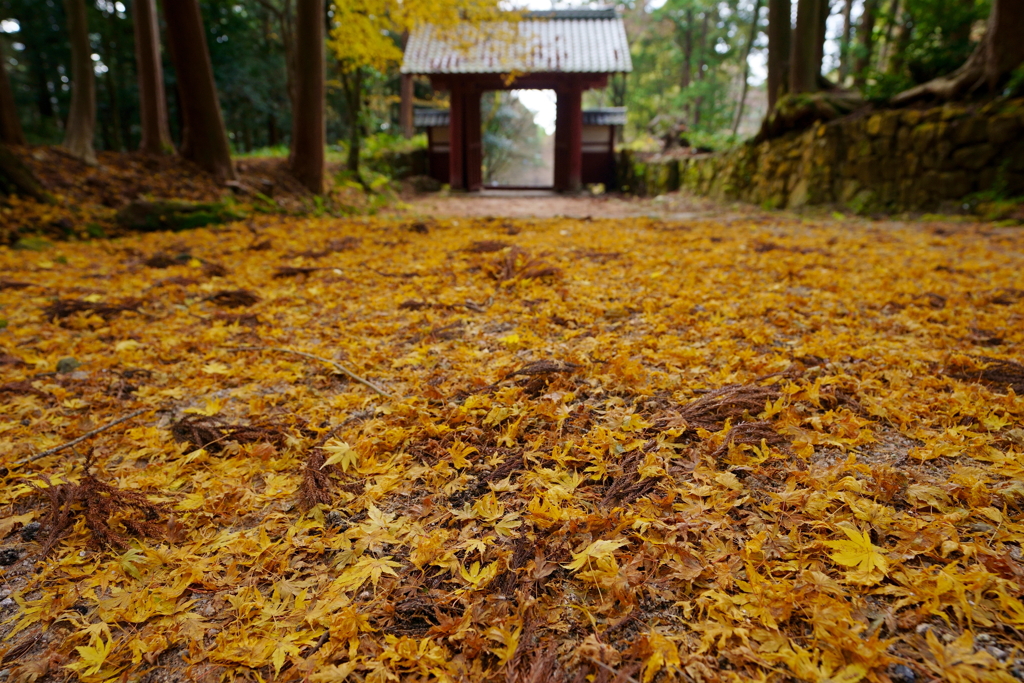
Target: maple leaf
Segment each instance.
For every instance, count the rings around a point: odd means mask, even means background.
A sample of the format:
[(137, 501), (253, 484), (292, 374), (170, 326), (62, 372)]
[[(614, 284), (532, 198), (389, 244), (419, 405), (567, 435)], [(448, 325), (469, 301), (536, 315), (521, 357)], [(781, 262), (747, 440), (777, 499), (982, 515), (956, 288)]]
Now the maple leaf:
[(230, 374), (230, 367), (223, 363), (215, 361), (206, 364), (202, 367), (202, 371), (207, 374), (224, 375)]
[(824, 544), (839, 551), (830, 555), (834, 562), (844, 566), (857, 567), (863, 576), (868, 576), (877, 572), (883, 576), (888, 573), (888, 562), (880, 548), (871, 542), (869, 533), (860, 531), (846, 526), (838, 526), (850, 540), (826, 541)]
[(453, 465), (459, 469), (464, 469), (471, 466), (471, 462), (467, 459), (469, 455), (479, 452), (477, 448), (456, 439), (454, 444), (449, 448), (449, 452), (452, 458)]
[(354, 468), (357, 466), (359, 459), (359, 453), (346, 442), (335, 439), (330, 439), (321, 447), (329, 456), (320, 468), (323, 469), (330, 465), (336, 464), (340, 464), (342, 471), (347, 472), (350, 466)]
[(358, 666), (358, 662), (354, 661), (350, 661), (339, 664), (335, 664), (319, 668), (317, 671), (310, 676), (310, 680), (316, 683), (342, 683), (347, 680), (349, 676)]
[(383, 574), (398, 576), (394, 569), (403, 566), (398, 562), (394, 562), (391, 556), (379, 558), (368, 556), (362, 556), (356, 562), (345, 569), (335, 582), (340, 587), (347, 589), (356, 589), (369, 578), (375, 587)]
[(629, 540), (624, 539), (618, 540), (598, 540), (591, 543), (580, 552), (572, 554), (572, 562), (561, 566), (572, 571), (577, 571), (589, 565), (592, 561), (596, 563), (601, 563), (614, 558), (613, 552), (617, 549), (629, 544)]
[(99, 672), (110, 653), (114, 643), (113, 639), (107, 631), (105, 640), (100, 633), (92, 633), (89, 645), (75, 647), (81, 658), (78, 664), (82, 669), (84, 675), (93, 675)]
[(474, 561), (468, 571), (464, 566), (460, 565), (459, 570), (462, 578), (475, 588), (484, 588), (497, 574), (497, 563), (492, 563), (482, 568), (480, 562)]
[(678, 648), (672, 641), (657, 632), (653, 632), (646, 637), (647, 644), (651, 651), (650, 656), (645, 660), (642, 676), (643, 683), (649, 683), (659, 671), (667, 667), (678, 670), (681, 665)]

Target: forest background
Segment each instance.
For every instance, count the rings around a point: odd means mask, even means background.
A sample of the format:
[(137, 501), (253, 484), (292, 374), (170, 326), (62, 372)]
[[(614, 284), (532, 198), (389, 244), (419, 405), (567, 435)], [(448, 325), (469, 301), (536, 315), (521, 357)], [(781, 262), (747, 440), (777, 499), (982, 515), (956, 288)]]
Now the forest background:
[[(607, 90), (587, 92), (586, 106), (628, 106), (629, 115), (625, 143), (641, 150), (658, 148), (669, 131), (685, 130), (687, 141), (698, 147), (723, 148), (754, 131), (767, 111), (766, 89), (769, 3), (762, 0), (669, 0), (621, 4), (631, 42), (634, 72), (614, 78)], [(885, 100), (899, 92), (953, 71), (969, 57), (983, 34), (990, 3), (986, 0), (819, 0), (822, 38), (819, 42), (821, 73), (835, 85), (857, 86), (868, 100)], [(204, 0), (200, 3), (221, 109), (233, 155), (285, 156), (291, 142), (292, 118), (288, 61), (295, 30), (291, 0)], [(0, 58), (6, 62), (17, 110), (29, 144), (59, 144), (65, 136), (72, 89), (71, 49), (65, 3), (58, 0), (0, 0)], [(357, 158), (372, 158), (384, 151), (426, 144), (421, 138), (405, 141), (400, 124), (402, 85), (396, 58), (371, 60), (359, 68), (360, 86), (354, 90), (337, 52), (328, 49), (326, 125), (329, 157), (347, 158), (354, 144)], [(98, 150), (136, 150), (142, 134), (131, 2), (87, 1), (89, 47), (96, 79), (97, 125), (94, 144)], [(514, 98), (494, 96), (485, 105), (492, 125), (485, 132), (485, 173), (508, 162), (512, 139), (530, 139), (526, 154), (539, 155), (541, 132)], [(183, 117), (175, 69), (165, 49), (163, 68), (171, 139), (180, 146)], [(445, 106), (444, 93), (434, 93), (426, 79), (415, 79), (411, 93), (417, 105)], [(400, 52), (403, 35), (392, 29), (384, 37)], [(798, 2), (788, 7), (796, 19)]]

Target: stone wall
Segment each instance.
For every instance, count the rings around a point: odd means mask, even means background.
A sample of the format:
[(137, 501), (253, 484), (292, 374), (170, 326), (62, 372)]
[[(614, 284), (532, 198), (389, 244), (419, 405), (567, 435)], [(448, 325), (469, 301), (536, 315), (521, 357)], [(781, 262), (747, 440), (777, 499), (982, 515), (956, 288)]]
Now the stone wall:
[(649, 196), (684, 188), (716, 198), (747, 201), (771, 208), (796, 208), (810, 204), (829, 204), (849, 207), (856, 212), (932, 210), (985, 190), (1004, 197), (1024, 195), (1024, 99), (995, 101), (983, 107), (970, 108), (954, 104), (928, 109), (909, 109), (859, 113), (766, 142), (745, 145), (729, 152), (674, 158), (621, 152), (618, 183), (623, 191)]

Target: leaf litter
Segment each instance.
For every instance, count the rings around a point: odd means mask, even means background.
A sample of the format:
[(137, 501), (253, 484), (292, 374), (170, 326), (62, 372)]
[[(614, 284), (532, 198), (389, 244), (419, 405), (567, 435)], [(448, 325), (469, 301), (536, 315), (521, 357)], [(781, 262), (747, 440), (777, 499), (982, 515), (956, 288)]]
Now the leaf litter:
[[(1024, 234), (973, 228), (938, 233), (929, 226), (703, 219), (672, 230), (654, 220), (344, 220), (266, 217), (213, 230), (131, 236), (115, 244), (67, 243), (33, 255), (0, 250), (3, 312), (0, 462), (0, 577), (0, 654), (12, 680), (119, 680), (504, 681), (1014, 681), (1023, 677), (1024, 402), (1020, 396), (1024, 301), (1017, 294)], [(327, 256), (332, 265), (309, 279), (283, 259)], [(63, 445), (87, 433), (88, 460)], [(72, 373), (54, 372), (70, 356), (79, 364)]]

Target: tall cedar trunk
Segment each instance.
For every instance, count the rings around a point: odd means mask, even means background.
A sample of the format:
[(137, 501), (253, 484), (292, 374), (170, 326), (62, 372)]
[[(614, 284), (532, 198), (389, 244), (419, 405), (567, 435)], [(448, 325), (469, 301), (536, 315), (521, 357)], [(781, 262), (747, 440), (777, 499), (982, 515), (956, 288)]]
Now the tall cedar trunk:
[[(698, 49), (700, 59), (698, 63), (697, 80), (702, 82), (705, 78), (707, 67), (707, 50), (708, 28), (711, 10), (704, 11)], [(699, 96), (694, 100), (693, 123), (695, 127), (699, 125), (702, 113), (703, 97)]]
[(860, 45), (854, 73), (854, 83), (859, 88), (863, 88), (866, 82), (867, 71), (871, 63), (873, 47), (873, 33), (879, 0), (864, 0), (864, 4), (860, 27), (858, 31)]
[(3, 45), (0, 41), (0, 143), (11, 145), (25, 145), (26, 141), (15, 104), (13, 92), (6, 70), (7, 61), (3, 51)]
[(1024, 42), (1021, 38), (1020, 27), (1024, 25), (1024, 0), (993, 0), (985, 36), (965, 64), (950, 75), (938, 78), (899, 94), (892, 100), (898, 106), (923, 97), (944, 100), (956, 99), (967, 96), (977, 91), (986, 91), (990, 94), (997, 92), (999, 87), (1007, 80), (1014, 69), (1024, 63)]
[[(293, 113), (298, 103), (298, 87), (297, 83), (299, 76), (297, 72), (298, 66), (296, 31), (294, 14), (292, 8), (292, 0), (284, 0), (283, 9), (279, 15), (282, 37), (282, 41), (285, 53), (286, 67), (286, 84)], [(304, 0), (296, 0), (300, 3)]]
[(815, 58), (814, 58), (816, 74), (820, 74), (822, 68), (824, 56), (824, 47), (827, 30), (827, 21), (831, 11), (830, 0), (819, 0), (818, 22), (815, 40)]
[(808, 93), (817, 90), (818, 76), (820, 72), (820, 63), (816, 69), (814, 61), (817, 55), (817, 41), (819, 29), (821, 0), (798, 0), (798, 10), (796, 28), (792, 38), (790, 72), (790, 93)]
[(118, 93), (118, 82), (117, 75), (118, 69), (117, 60), (112, 46), (109, 41), (104, 46), (104, 59), (108, 69), (103, 78), (106, 91), (109, 113), (106, 123), (109, 127), (109, 142), (107, 148), (116, 151), (125, 151), (125, 140), (122, 136), (121, 115)]
[(788, 83), (790, 66), (791, 42), (791, 7), (790, 0), (768, 0), (769, 15), (768, 20), (768, 98), (769, 112), (773, 110), (778, 99), (789, 90)]
[(415, 135), (414, 116), (414, 82), (412, 74), (401, 74), (400, 79), (400, 126), (403, 136), (407, 139), (411, 138)]
[(850, 71), (850, 64), (851, 54), (850, 45), (852, 33), (851, 14), (852, 10), (853, 0), (845, 0), (844, 4), (843, 17), (844, 21), (842, 38), (840, 44), (840, 56), (839, 79), (840, 85), (843, 85)]
[(757, 36), (759, 21), (759, 14), (762, 0), (755, 0), (751, 23), (751, 28), (747, 43), (744, 50), (743, 59), (743, 79), (740, 99), (738, 104), (732, 132), (736, 136), (743, 114), (748, 88), (749, 66), (749, 58), (752, 46)]
[(900, 20), (900, 31), (889, 60), (888, 71), (891, 74), (899, 74), (903, 71), (906, 60), (906, 51), (910, 44), (913, 30), (913, 17), (909, 8), (905, 8), (902, 13)]
[(886, 21), (885, 40), (879, 50), (877, 68), (878, 71), (887, 71), (892, 58), (894, 29), (898, 21), (898, 16), (900, 12), (900, 4), (899, 0), (891, 0), (888, 12), (885, 17)]
[(325, 123), (325, 59), (323, 9), (325, 0), (298, 0), (296, 21), (297, 39), (296, 63), (297, 67), (296, 96), (296, 107), (293, 113), (292, 146), (290, 164), (292, 174), (308, 189), (316, 194), (322, 194), (324, 190), (326, 130)]
[[(414, 83), (412, 74), (400, 74), (400, 126), (403, 136), (407, 139), (411, 138), (415, 135), (414, 120)], [(403, 34), (402, 40), (403, 52), (407, 45), (409, 36), (408, 32)]]
[(690, 84), (692, 76), (693, 42), (693, 12), (691, 8), (686, 11), (686, 29), (682, 36), (683, 42), (683, 69), (681, 81), (681, 88), (684, 90), (688, 88)]
[(142, 133), (139, 149), (144, 152), (155, 154), (173, 153), (173, 144), (171, 139), (162, 65), (156, 4), (155, 0), (135, 0), (132, 5)]
[(49, 89), (50, 83), (47, 77), (49, 68), (43, 52), (39, 51), (30, 62), (35, 82), (37, 97), (36, 101), (41, 120), (45, 121), (51, 120), (59, 126), (59, 118), (54, 108), (54, 103)]
[(361, 66), (350, 72), (342, 72), (341, 79), (346, 101), (346, 108), (349, 127), (349, 142), (347, 160), (347, 170), (353, 173), (362, 182), (359, 170), (362, 115), (362, 86), (363, 74)]
[(42, 203), (52, 203), (53, 199), (45, 190), (32, 172), (11, 150), (4, 142), (0, 141), (0, 194), (17, 194), (33, 198)]
[(181, 148), (181, 156), (192, 161), (219, 179), (232, 180), (237, 178), (230, 154), (230, 149), (216, 90), (208, 47), (198, 0), (172, 0), (163, 3), (169, 45), (179, 85), (179, 92), (184, 124)]
[(68, 120), (66, 125), (64, 145), (71, 154), (89, 164), (97, 164), (93, 143), (96, 121), (96, 101), (95, 76), (88, 31), (85, 0), (65, 0), (71, 48), (71, 61), (72, 93)]

